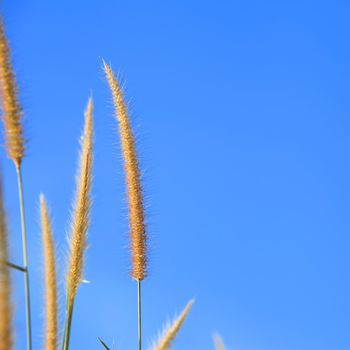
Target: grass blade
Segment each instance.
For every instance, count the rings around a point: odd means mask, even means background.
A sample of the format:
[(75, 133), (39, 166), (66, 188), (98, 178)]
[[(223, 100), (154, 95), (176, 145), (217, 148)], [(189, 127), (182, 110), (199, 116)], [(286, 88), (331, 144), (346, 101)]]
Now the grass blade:
[(101, 338), (98, 338), (98, 339), (103, 346), (106, 350), (110, 350), (110, 349), (104, 342)]

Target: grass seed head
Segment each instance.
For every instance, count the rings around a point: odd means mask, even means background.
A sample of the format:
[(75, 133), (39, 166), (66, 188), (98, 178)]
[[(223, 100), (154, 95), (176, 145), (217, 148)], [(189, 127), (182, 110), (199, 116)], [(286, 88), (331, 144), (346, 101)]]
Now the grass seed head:
[(22, 112), (18, 98), (18, 90), (13, 70), (11, 64), (10, 49), (5, 34), (3, 20), (0, 17), (0, 90), (2, 109), (2, 118), (4, 126), (6, 148), (8, 155), (14, 162), (17, 168), (20, 168), (25, 151), (25, 144), (23, 135), (22, 118)]
[(92, 179), (93, 145), (93, 106), (92, 101), (90, 98), (85, 113), (85, 121), (83, 134), (81, 140), (81, 147), (79, 167), (76, 183), (76, 195), (72, 215), (69, 241), (70, 255), (68, 264), (67, 279), (67, 308), (72, 307), (77, 291), (79, 285), (83, 278), (84, 258), (84, 254), (87, 244), (87, 235), (90, 219), (90, 214), (91, 200), (90, 196)]
[(44, 196), (40, 195), (40, 216), (44, 257), (45, 279), (45, 293), (46, 315), (45, 344), (45, 350), (57, 350), (58, 342), (58, 313), (57, 288), (56, 265), (55, 253), (52, 230), (52, 226), (48, 210)]
[(147, 275), (147, 240), (143, 196), (141, 181), (140, 169), (136, 151), (135, 140), (129, 119), (127, 107), (121, 87), (110, 66), (104, 63), (104, 69), (113, 98), (116, 118), (118, 122), (121, 146), (124, 163), (124, 167), (127, 191), (129, 214), (130, 238), (130, 242), (132, 266), (131, 276), (137, 280), (143, 280)]
[(175, 338), (186, 318), (195, 300), (191, 300), (186, 306), (185, 308), (180, 315), (173, 323), (168, 325), (152, 348), (152, 350), (166, 350), (170, 348)]

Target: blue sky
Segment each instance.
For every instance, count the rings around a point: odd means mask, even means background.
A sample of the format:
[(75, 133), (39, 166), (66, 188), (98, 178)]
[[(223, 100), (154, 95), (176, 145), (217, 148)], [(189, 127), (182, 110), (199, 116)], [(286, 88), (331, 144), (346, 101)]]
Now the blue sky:
[[(349, 325), (350, 303), (349, 261), (350, 203), (350, 90), (349, 3), (345, 1), (74, 1), (23, 1), (2, 1), (1, 10), (5, 19), (24, 109), (28, 151), (23, 166), (24, 171), (35, 326), (35, 349), (41, 348), (43, 336), (43, 300), (41, 243), (38, 222), (38, 197), (41, 190), (45, 193), (53, 215), (60, 275), (63, 282), (67, 249), (66, 239), (83, 114), (88, 97), (92, 94), (95, 104), (95, 138), (94, 201), (85, 276), (91, 283), (80, 287), (73, 322), (72, 349), (98, 349), (97, 336), (123, 350), (136, 349), (136, 285), (128, 276), (129, 265), (127, 216), (121, 158), (110, 95), (101, 69), (101, 57), (110, 63), (123, 79), (137, 136), (146, 192), (150, 242), (150, 275), (144, 286), (144, 339), (146, 348), (166, 321), (180, 311), (191, 297), (196, 297), (196, 303), (173, 349), (213, 349), (211, 335), (218, 330), (230, 350), (346, 350), (350, 348)], [(14, 262), (21, 260), (20, 237), (14, 168), (2, 150), (1, 154), (11, 232), (11, 250)], [(24, 326), (21, 276), (14, 272), (17, 339), (17, 349), (24, 349)]]

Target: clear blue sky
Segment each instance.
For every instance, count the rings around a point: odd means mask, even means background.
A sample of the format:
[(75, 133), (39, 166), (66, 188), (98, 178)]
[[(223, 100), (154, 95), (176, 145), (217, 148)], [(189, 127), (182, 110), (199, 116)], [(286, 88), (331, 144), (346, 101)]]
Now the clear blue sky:
[[(83, 113), (89, 94), (95, 99), (95, 143), (94, 200), (85, 278), (92, 283), (80, 287), (73, 322), (72, 349), (98, 349), (97, 335), (110, 344), (114, 338), (118, 349), (136, 349), (136, 286), (128, 277), (129, 261), (125, 194), (119, 145), (110, 97), (101, 68), (102, 56), (123, 77), (137, 134), (148, 204), (149, 233), (151, 237), (150, 276), (144, 284), (144, 339), (147, 346), (166, 320), (173, 317), (194, 296), (197, 301), (174, 347), (183, 350), (213, 350), (211, 335), (219, 330), (230, 350), (349, 350), (350, 284), (349, 280), (350, 184), (350, 4), (346, 1), (69, 1), (22, 1), (2, 1), (1, 9), (6, 21), (25, 113), (28, 153), (24, 165), (32, 286), (34, 296), (35, 350), (42, 346), (43, 301), (41, 244), (38, 223), (38, 197), (41, 190), (46, 194), (53, 215), (61, 278), (65, 272), (66, 240)], [(13, 260), (21, 261), (20, 236), (14, 168), (1, 151), (1, 162), (5, 172), (6, 196), (10, 220)], [(24, 328), (21, 275), (15, 274), (18, 349), (23, 349)]]

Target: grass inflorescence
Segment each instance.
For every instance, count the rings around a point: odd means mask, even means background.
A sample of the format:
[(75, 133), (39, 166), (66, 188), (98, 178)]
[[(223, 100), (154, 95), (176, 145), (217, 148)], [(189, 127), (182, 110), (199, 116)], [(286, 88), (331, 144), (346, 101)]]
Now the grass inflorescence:
[(87, 233), (90, 221), (91, 196), (92, 174), (93, 150), (93, 104), (90, 97), (85, 113), (85, 117), (84, 128), (81, 140), (81, 148), (79, 164), (79, 168), (76, 181), (76, 195), (72, 214), (69, 241), (69, 247), (70, 251), (66, 281), (66, 297), (67, 295), (66, 306), (67, 318), (65, 328), (64, 345), (64, 349), (68, 349), (70, 337), (70, 332), (74, 302), (78, 288), (83, 278), (84, 262), (84, 255), (87, 244)]
[(143, 280), (147, 275), (147, 239), (144, 208), (143, 194), (141, 182), (140, 168), (136, 150), (135, 139), (131, 126), (127, 107), (121, 87), (110, 66), (104, 62), (104, 69), (112, 95), (115, 109), (115, 115), (118, 121), (119, 127), (119, 132), (125, 173), (129, 211), (130, 239), (132, 262), (132, 267), (131, 276), (136, 280)]
[(182, 312), (175, 320), (173, 323), (167, 325), (159, 338), (155, 343), (152, 348), (152, 350), (166, 350), (170, 348), (175, 338), (186, 318), (194, 302), (192, 298), (188, 303)]
[(56, 261), (52, 226), (45, 198), (42, 193), (40, 196), (40, 218), (42, 235), (45, 275), (45, 290), (46, 318), (45, 341), (45, 350), (56, 350), (58, 345), (58, 299), (56, 267)]
[(18, 90), (17, 85), (12, 67), (9, 47), (6, 39), (3, 21), (0, 17), (0, 88), (2, 111), (2, 117), (4, 125), (5, 134), (6, 148), (8, 155), (14, 162), (17, 168), (19, 168), (23, 159), (25, 150), (25, 144), (23, 135), (22, 118), (22, 112), (18, 97)]

